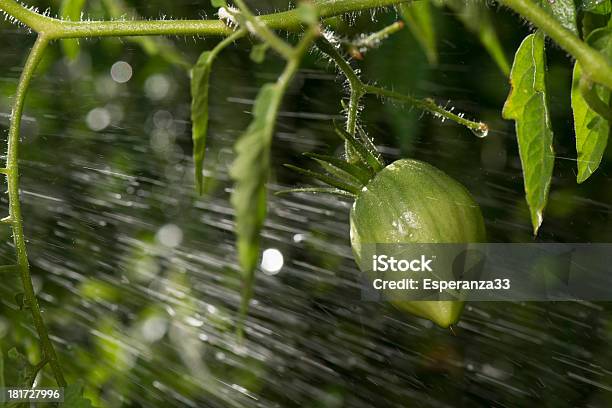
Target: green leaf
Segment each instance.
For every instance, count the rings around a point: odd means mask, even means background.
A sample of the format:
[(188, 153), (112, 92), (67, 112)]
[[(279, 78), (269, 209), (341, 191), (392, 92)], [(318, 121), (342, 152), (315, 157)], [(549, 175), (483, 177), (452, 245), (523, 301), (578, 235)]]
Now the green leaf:
[(612, 13), (612, 0), (579, 0), (579, 3), (581, 10), (596, 14), (605, 15)]
[(359, 193), (360, 187), (354, 184), (347, 183), (342, 179), (330, 176), (320, 173), (305, 169), (289, 164), (285, 164), (284, 166), (294, 171), (307, 177), (311, 177), (321, 181), (322, 182), (337, 189), (343, 190), (356, 195)]
[(334, 179), (339, 180), (344, 183), (350, 185), (354, 187), (358, 190), (362, 188), (363, 184), (356, 178), (337, 167), (325, 161), (314, 159), (323, 169), (328, 174), (334, 178)]
[[(610, 125), (605, 119), (589, 107), (582, 94), (580, 89), (579, 82), (582, 75), (580, 65), (577, 61), (574, 67), (572, 89), (571, 97), (576, 137), (577, 163), (578, 167), (577, 182), (581, 183), (588, 179), (596, 170), (599, 166), (608, 141)], [(606, 95), (599, 94), (602, 100), (609, 100), (609, 90)]]
[(227, 5), (226, 0), (211, 0), (211, 5), (216, 8), (227, 7)]
[(612, 21), (608, 15), (597, 14), (588, 12), (583, 12), (581, 20), (581, 26), (582, 38), (588, 38), (591, 32), (597, 29), (608, 26), (612, 26)]
[(206, 51), (202, 53), (192, 71), (191, 82), (191, 95), (192, 99), (191, 108), (192, 134), (193, 144), (193, 158), (195, 166), (195, 172), (196, 182), (199, 194), (202, 194), (203, 188), (203, 164), (205, 156), (206, 142), (208, 126), (209, 112), (208, 106), (209, 86), (210, 76), (215, 55), (210, 51)]
[(336, 131), (337, 135), (341, 137), (345, 141), (349, 143), (353, 148), (361, 162), (363, 164), (370, 167), (376, 174), (383, 169), (384, 165), (380, 159), (368, 149), (364, 143), (356, 139), (355, 137), (344, 130), (336, 126)]
[[(60, 15), (62, 19), (73, 21), (79, 21), (85, 5), (86, 0), (62, 0), (60, 8)], [(75, 60), (78, 56), (80, 51), (79, 42), (75, 39), (70, 39), (66, 40), (62, 40), (61, 45), (64, 55), (71, 60)]]
[(376, 147), (373, 140), (366, 132), (363, 127), (358, 125), (357, 128), (357, 132), (359, 136), (359, 139), (363, 144), (368, 151), (380, 162), (383, 167), (385, 166), (384, 161), (381, 156)]
[(320, 163), (324, 162), (331, 166), (336, 168), (351, 176), (355, 179), (359, 181), (361, 185), (365, 185), (369, 182), (372, 177), (371, 173), (365, 169), (356, 165), (351, 164), (346, 161), (336, 157), (332, 156), (316, 154), (317, 153), (304, 153), (304, 156), (308, 157), (315, 160)]
[(599, 51), (607, 58), (609, 63), (612, 64), (612, 27), (610, 24), (612, 24), (612, 17), (608, 26), (607, 27), (595, 30), (590, 34), (586, 41), (592, 47)]
[(356, 196), (346, 191), (334, 188), (324, 187), (306, 187), (302, 188), (297, 188), (281, 190), (275, 193), (275, 195), (280, 195), (296, 193), (324, 194), (328, 194), (335, 195), (352, 198), (356, 198)]
[(526, 199), (530, 211), (534, 234), (536, 234), (543, 220), (543, 213), (548, 197), (554, 163), (553, 136), (548, 112), (545, 79), (545, 72), (546, 66), (544, 48), (544, 34), (539, 31), (526, 37), (516, 53), (510, 77), (512, 89), (503, 109), (503, 117), (515, 121), (521, 161), (523, 170)]
[(425, 54), (430, 64), (437, 64), (438, 59), (435, 27), (433, 22), (431, 5), (429, 0), (421, 0), (408, 3), (402, 3), (399, 10), (409, 29), (414, 37), (419, 43)]
[(577, 21), (577, 12), (574, 0), (541, 0), (542, 8), (550, 14), (563, 26), (578, 36)]
[(254, 274), (259, 256), (260, 244), (260, 234), (266, 215), (266, 186), (270, 165), (270, 152), (277, 111), (283, 96), (283, 88), (273, 83), (268, 83), (262, 87), (255, 101), (252, 121), (246, 130), (240, 137), (235, 146), (237, 155), (230, 169), (230, 175), (235, 182), (234, 190), (231, 196), (231, 202), (235, 211), (235, 229), (239, 262), (244, 281), (244, 291), (242, 299), (242, 311), (245, 312), (252, 293)]
[[(582, 75), (580, 64), (576, 62), (574, 68), (572, 88), (572, 105), (576, 138), (576, 146), (578, 158), (578, 169), (577, 182), (581, 183), (588, 179), (599, 166), (608, 141), (610, 130), (610, 122), (589, 105), (581, 89), (580, 82)], [(603, 28), (592, 32), (587, 41), (593, 48), (597, 49), (612, 60), (612, 28)], [(596, 98), (608, 107), (610, 113), (609, 105), (611, 96), (610, 90), (596, 85), (593, 89)]]
[(497, 35), (490, 12), (484, 3), (479, 0), (438, 0), (438, 4), (446, 5), (454, 11), (457, 17), (464, 25), (467, 29), (477, 35), (482, 43), (503, 73), (507, 76), (510, 71), (510, 67), (500, 41)]
[(83, 397), (83, 383), (79, 381), (73, 384), (69, 384), (65, 389), (64, 396), (64, 402), (60, 406), (63, 408), (93, 408), (92, 404), (90, 400)]
[(202, 195), (203, 189), (203, 164), (205, 157), (206, 143), (208, 130), (209, 112), (208, 106), (210, 77), (212, 69), (212, 65), (218, 54), (229, 45), (244, 34), (242, 30), (233, 34), (222, 41), (210, 51), (203, 52), (196, 63), (191, 72), (191, 95), (192, 99), (191, 108), (192, 134), (193, 146), (193, 157), (195, 168), (195, 176), (198, 193)]

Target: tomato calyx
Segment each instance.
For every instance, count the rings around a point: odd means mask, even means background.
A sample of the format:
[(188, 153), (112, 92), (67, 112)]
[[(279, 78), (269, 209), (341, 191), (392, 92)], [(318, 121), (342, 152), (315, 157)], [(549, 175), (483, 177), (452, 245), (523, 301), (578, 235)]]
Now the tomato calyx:
[(317, 162), (325, 172), (313, 171), (289, 164), (284, 164), (284, 166), (302, 175), (313, 178), (322, 182), (329, 187), (306, 187), (279, 191), (275, 194), (298, 193), (325, 193), (345, 196), (356, 198), (362, 190), (385, 166), (380, 154), (369, 137), (363, 129), (358, 127), (356, 136), (336, 126), (335, 132), (354, 152), (358, 160), (352, 163), (337, 157), (312, 153), (304, 153), (304, 156)]

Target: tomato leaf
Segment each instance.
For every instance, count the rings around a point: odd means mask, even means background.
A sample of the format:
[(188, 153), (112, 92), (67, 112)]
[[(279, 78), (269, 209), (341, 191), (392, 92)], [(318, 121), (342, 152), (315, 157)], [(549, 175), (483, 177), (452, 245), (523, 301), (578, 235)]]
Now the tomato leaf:
[(425, 54), (430, 64), (437, 64), (438, 59), (435, 28), (433, 22), (431, 6), (429, 0), (423, 0), (407, 3), (400, 4), (400, 14), (406, 22), (409, 29), (414, 37), (419, 43)]
[(344, 141), (349, 143), (353, 148), (355, 153), (363, 165), (368, 167), (375, 173), (379, 172), (385, 167), (381, 160), (379, 156), (378, 156), (368, 149), (368, 147), (362, 142), (358, 140), (352, 135), (344, 130), (336, 126), (336, 134), (341, 137)]
[(192, 70), (191, 79), (191, 95), (192, 99), (191, 108), (192, 134), (193, 146), (193, 157), (195, 168), (195, 173), (196, 183), (199, 194), (202, 194), (203, 188), (203, 164), (205, 156), (206, 143), (208, 127), (209, 111), (208, 107), (209, 87), (210, 76), (214, 59), (214, 54), (210, 51), (205, 51), (200, 56), (196, 64)]
[[(84, 8), (86, 0), (62, 0), (60, 8), (60, 15), (63, 20), (79, 21), (81, 17), (81, 14)], [(78, 41), (74, 39), (61, 40), (61, 45), (64, 55), (70, 60), (74, 60), (79, 56), (80, 48)]]
[(222, 41), (210, 51), (203, 52), (196, 63), (191, 72), (191, 95), (192, 99), (191, 108), (192, 134), (193, 146), (193, 157), (195, 169), (195, 175), (196, 183), (199, 194), (203, 193), (203, 164), (205, 156), (207, 134), (208, 132), (209, 111), (208, 106), (210, 77), (212, 69), (212, 65), (218, 54), (235, 40), (243, 35), (243, 32), (236, 32)]
[(281, 190), (276, 192), (275, 195), (280, 195), (298, 193), (321, 194), (328, 194), (341, 196), (350, 198), (355, 199), (354, 195), (346, 191), (334, 188), (326, 187), (306, 187), (302, 188), (297, 188)]
[(331, 166), (332, 166), (345, 173), (357, 180), (363, 185), (365, 185), (371, 180), (372, 176), (368, 171), (361, 167), (350, 163), (334, 156), (323, 155), (314, 153), (304, 153), (304, 156), (315, 160), (320, 163), (324, 162)]
[[(580, 90), (579, 82), (582, 75), (581, 71), (580, 64), (576, 63), (574, 67), (571, 99), (576, 137), (576, 147), (578, 158), (578, 167), (577, 182), (581, 183), (588, 179), (596, 170), (599, 166), (606, 146), (609, 134), (609, 123), (602, 117), (589, 107)], [(607, 92), (606, 100), (609, 100), (609, 92)], [(603, 99), (605, 95), (600, 95)]]
[[(598, 113), (598, 109), (587, 101), (579, 84), (582, 74), (580, 64), (576, 62), (574, 67), (572, 89), (572, 105), (576, 138), (576, 146), (578, 158), (578, 169), (577, 182), (582, 183), (596, 171), (599, 166), (608, 141), (610, 130), (610, 122), (602, 114)], [(593, 31), (587, 41), (593, 48), (598, 49), (612, 61), (612, 28), (604, 28)], [(595, 85), (591, 91), (593, 93), (592, 98), (596, 98), (604, 105), (603, 109), (607, 108), (607, 112), (612, 111), (609, 107), (611, 92), (607, 88)]]
[(523, 170), (526, 198), (530, 211), (534, 234), (536, 234), (543, 220), (543, 213), (548, 197), (554, 163), (553, 135), (548, 112), (545, 78), (545, 68), (544, 37), (543, 33), (539, 31), (534, 34), (528, 35), (523, 41), (516, 53), (510, 77), (512, 89), (503, 109), (503, 118), (515, 120), (520, 156)]
[(612, 13), (612, 2), (609, 0), (580, 0), (579, 2), (581, 10), (596, 14), (605, 15)]
[(289, 164), (284, 164), (284, 166), (302, 175), (316, 179), (324, 183), (337, 189), (346, 191), (352, 194), (356, 197), (359, 193), (360, 187), (356, 184), (336, 176), (336, 174), (332, 174), (331, 176), (321, 173), (305, 169)]
[(231, 196), (231, 202), (235, 210), (235, 229), (239, 262), (243, 276), (243, 282), (242, 311), (245, 311), (251, 297), (255, 271), (259, 257), (260, 243), (260, 234), (266, 215), (266, 186), (270, 165), (270, 151), (277, 112), (283, 95), (282, 88), (272, 82), (263, 86), (259, 92), (254, 104), (252, 121), (246, 130), (240, 137), (235, 146), (237, 155), (230, 169), (230, 175), (235, 182), (234, 190)]
[(542, 8), (550, 14), (564, 27), (571, 31), (578, 36), (577, 19), (577, 12), (574, 0), (556, 0), (552, 1), (548, 0), (541, 0)]
[(73, 384), (69, 384), (65, 389), (64, 398), (64, 402), (60, 406), (63, 408), (91, 408), (93, 407), (90, 400), (83, 397), (83, 383), (79, 381)]
[(478, 36), (481, 42), (503, 73), (507, 76), (510, 71), (510, 67), (502, 46), (495, 29), (490, 12), (484, 3), (479, 0), (438, 0), (438, 4), (447, 6), (454, 11), (456, 16), (464, 25), (467, 29)]

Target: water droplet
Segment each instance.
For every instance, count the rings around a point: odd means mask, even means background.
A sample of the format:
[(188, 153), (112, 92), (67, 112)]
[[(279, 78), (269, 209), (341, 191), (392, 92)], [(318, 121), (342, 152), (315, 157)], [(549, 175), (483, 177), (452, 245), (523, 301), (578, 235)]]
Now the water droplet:
[(201, 327), (204, 325), (204, 321), (195, 317), (190, 316), (186, 316), (185, 319), (185, 324), (186, 322), (189, 326), (196, 327)]
[(167, 330), (167, 320), (161, 317), (157, 316), (153, 316), (145, 320), (142, 325), (141, 330), (142, 334), (146, 341), (151, 342), (155, 342), (161, 339), (165, 334)]
[(284, 259), (282, 253), (278, 249), (272, 248), (267, 248), (263, 253), (261, 264), (261, 267), (264, 273), (268, 275), (274, 275), (278, 273), (282, 268), (284, 263)]
[(478, 137), (479, 138), (484, 138), (488, 136), (489, 130), (488, 126), (486, 124), (482, 123), (481, 123), (478, 129), (470, 129), (474, 135)]
[(173, 224), (166, 224), (159, 229), (156, 234), (156, 240), (162, 245), (167, 247), (172, 248), (176, 247), (181, 244), (183, 237), (183, 233), (181, 229), (177, 226)]
[(118, 61), (112, 65), (110, 72), (112, 78), (115, 82), (120, 83), (126, 83), (131, 79), (133, 72), (132, 68), (130, 64), (124, 61)]
[(161, 100), (168, 96), (172, 88), (172, 83), (170, 79), (166, 76), (162, 74), (156, 74), (147, 78), (145, 82), (144, 87), (145, 93), (147, 97), (153, 100)]
[(97, 131), (103, 130), (110, 125), (111, 121), (111, 116), (109, 112), (106, 108), (94, 108), (87, 114), (86, 119), (87, 126), (92, 130)]

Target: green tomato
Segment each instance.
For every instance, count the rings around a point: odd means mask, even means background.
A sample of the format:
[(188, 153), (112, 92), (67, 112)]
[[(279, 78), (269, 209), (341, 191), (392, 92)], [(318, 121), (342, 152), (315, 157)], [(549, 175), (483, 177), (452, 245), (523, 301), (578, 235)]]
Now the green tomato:
[[(362, 245), (380, 243), (471, 243), (484, 242), (486, 234), (482, 215), (478, 205), (463, 186), (440, 170), (426, 163), (409, 159), (403, 159), (395, 162), (381, 170), (362, 190), (355, 201), (350, 214), (350, 233), (352, 248), (357, 261), (361, 266)], [(463, 302), (455, 301), (392, 301), (393, 305), (400, 309), (428, 319), (442, 327), (447, 327), (457, 322), (463, 307)]]

